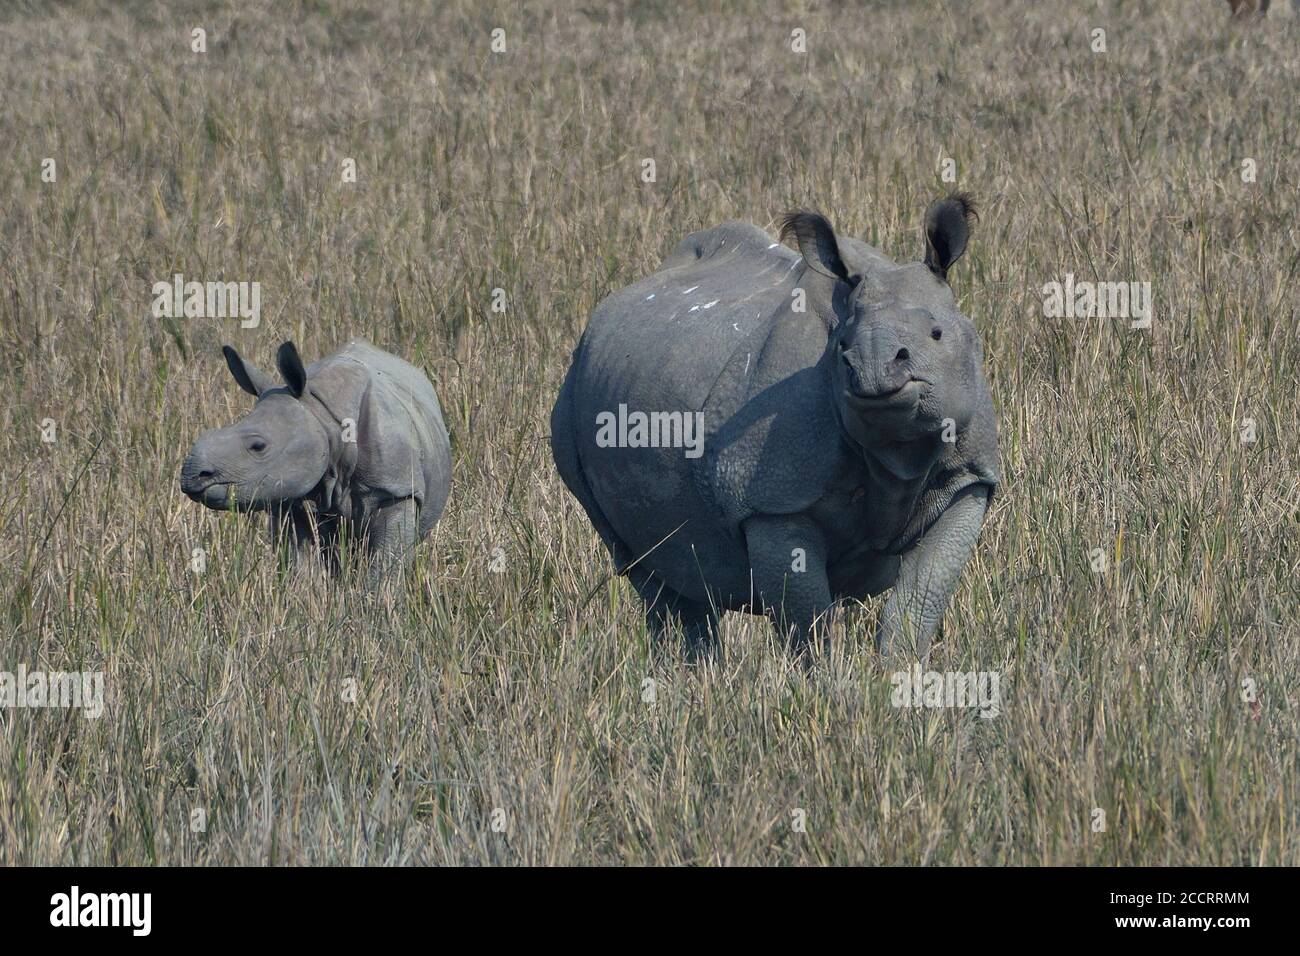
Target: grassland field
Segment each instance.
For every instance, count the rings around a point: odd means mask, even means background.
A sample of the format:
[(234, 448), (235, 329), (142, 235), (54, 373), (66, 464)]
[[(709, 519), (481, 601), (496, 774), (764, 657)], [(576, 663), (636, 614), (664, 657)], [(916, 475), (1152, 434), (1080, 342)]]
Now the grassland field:
[[(1300, 864), (1300, 574), (1300, 207), (1300, 21), (1279, 5), (1264, 21), (1234, 24), (1213, 0), (720, 3), (281, 2), (16, 2), (0, 11), (0, 667), (103, 673), (105, 711), (0, 708), (0, 864)], [(547, 421), (572, 349), (598, 300), (649, 272), (684, 234), (736, 217), (771, 230), (786, 209), (804, 204), (897, 257), (920, 258), (925, 205), (956, 187), (977, 197), (981, 217), (953, 287), (980, 332), (997, 410), (1004, 479), (930, 661), (936, 670), (1001, 674), (1002, 711), (992, 720), (965, 709), (899, 709), (871, 640), (880, 601), (844, 609), (830, 649), (806, 669), (790, 661), (763, 619), (727, 616), (722, 660), (691, 667), (651, 646), (638, 600), (554, 470)], [(404, 588), (371, 592), (353, 575), (328, 586), (292, 573), (269, 548), (262, 522), (204, 511), (180, 494), (177, 469), (195, 436), (248, 410), (219, 353), (224, 341), (265, 366), (286, 338), (314, 360), (359, 334), (425, 368), (439, 392), (454, 446), (453, 497)], [(261, 283), (260, 324), (153, 316), (151, 287), (174, 276)], [(1064, 277), (1152, 283), (1152, 326), (1045, 315), (1043, 287)]]

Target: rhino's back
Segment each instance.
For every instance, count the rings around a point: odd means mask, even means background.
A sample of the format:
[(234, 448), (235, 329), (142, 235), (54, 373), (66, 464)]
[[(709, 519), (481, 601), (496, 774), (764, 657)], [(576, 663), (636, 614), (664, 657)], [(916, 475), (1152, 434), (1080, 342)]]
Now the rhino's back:
[(753, 333), (764, 330), (789, 296), (801, 259), (758, 228), (748, 223), (731, 222), (691, 235), (681, 242), (654, 273), (608, 296), (597, 307), (584, 334), (581, 351), (584, 370), (591, 373), (594, 399), (604, 376), (617, 377), (618, 392), (659, 408), (702, 408), (713, 381), (736, 349)]
[(441, 431), (445, 431), (440, 404), (432, 384), (424, 371), (400, 358), (377, 347), (363, 339), (353, 339), (333, 359), (360, 361), (373, 373), (377, 382), (404, 394), (423, 416), (436, 423)]
[(651, 555), (642, 562), (673, 588), (696, 599), (706, 596), (700, 579), (707, 573), (713, 591), (748, 596), (748, 560), (738, 531), (697, 479), (696, 470), (707, 465), (704, 458), (686, 458), (683, 448), (600, 447), (597, 443), (597, 415), (618, 413), (621, 404), (630, 412), (704, 413), (723, 371), (740, 356), (752, 356), (755, 365), (774, 324), (787, 312), (792, 290), (803, 272), (801, 259), (754, 225), (733, 222), (686, 237), (651, 275), (609, 296), (597, 306), (577, 351), (559, 403), (570, 410), (571, 447), (582, 481), (568, 481), (598, 524), (607, 526), (628, 552), (615, 560)]

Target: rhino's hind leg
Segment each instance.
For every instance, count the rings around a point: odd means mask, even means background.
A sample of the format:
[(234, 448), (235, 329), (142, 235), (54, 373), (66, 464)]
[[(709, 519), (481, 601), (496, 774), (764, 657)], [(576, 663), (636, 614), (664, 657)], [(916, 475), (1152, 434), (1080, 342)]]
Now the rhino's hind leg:
[(572, 380), (576, 363), (575, 352), (575, 365), (571, 366), (551, 415), (551, 445), (554, 462), (563, 482), (585, 511), (592, 525), (612, 556), (616, 571), (622, 573), (623, 568), (635, 557), (615, 532), (599, 505), (585, 477), (574, 435), (577, 420), (572, 408)]
[(647, 627), (656, 643), (662, 642), (666, 633), (670, 633), (675, 623), (680, 627), (687, 659), (694, 660), (716, 657), (720, 651), (719, 632), (719, 614), (710, 603), (689, 598), (670, 588), (654, 574), (635, 566), (626, 573), (644, 602)]
[(372, 586), (391, 578), (400, 578), (412, 559), (418, 535), (419, 517), (419, 507), (413, 496), (382, 504), (370, 519), (366, 532), (370, 563), (370, 582)]

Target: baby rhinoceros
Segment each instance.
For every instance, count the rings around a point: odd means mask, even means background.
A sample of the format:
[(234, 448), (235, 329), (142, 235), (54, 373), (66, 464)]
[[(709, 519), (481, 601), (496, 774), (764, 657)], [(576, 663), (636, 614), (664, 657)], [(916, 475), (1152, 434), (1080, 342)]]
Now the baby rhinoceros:
[(559, 474), (583, 507), (616, 563), (642, 596), (652, 633), (679, 621), (693, 654), (715, 650), (719, 611), (769, 613), (800, 654), (807, 649), (838, 599), (863, 599), (893, 587), (875, 638), (885, 656), (924, 655), (975, 543), (999, 473), (994, 408), (982, 370), (982, 346), (972, 322), (959, 312), (946, 275), (967, 246), (974, 210), (968, 196), (955, 195), (930, 205), (924, 223), (924, 261), (898, 264), (863, 241), (838, 235), (824, 216), (799, 210), (783, 219), (781, 240), (794, 239), (799, 255), (753, 225), (734, 221), (686, 237), (652, 275), (604, 299), (590, 318), (551, 416), (552, 447)]
[(371, 557), (372, 580), (405, 567), (416, 545), (438, 521), (450, 492), (450, 449), (438, 399), (426, 375), (420, 369), (358, 338), (340, 351), (305, 368), (292, 341), (278, 349), (277, 365), (283, 384), (245, 360), (228, 344), (222, 350), (231, 374), (242, 389), (258, 398), (253, 410), (238, 423), (201, 434), (182, 466), (180, 482), (185, 495), (215, 510), (269, 511), (273, 541), (287, 538), (296, 558), (320, 554), (336, 569), (343, 520)]

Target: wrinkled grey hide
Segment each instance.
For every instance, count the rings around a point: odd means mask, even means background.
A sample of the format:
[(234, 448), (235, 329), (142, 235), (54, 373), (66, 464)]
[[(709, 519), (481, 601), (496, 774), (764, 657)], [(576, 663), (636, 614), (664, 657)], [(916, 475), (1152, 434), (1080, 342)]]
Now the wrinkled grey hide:
[(427, 534), (443, 512), (450, 486), (450, 449), (438, 399), (424, 371), (357, 338), (340, 351), (305, 368), (292, 342), (281, 345), (276, 360), (283, 384), (241, 358), (231, 346), (222, 347), (229, 369), (241, 388), (258, 398), (253, 410), (239, 423), (202, 434), (181, 467), (181, 489), (191, 498), (213, 509), (268, 510), (273, 538), (286, 538), (298, 558), (321, 552), (336, 569), (342, 518), (371, 554), (375, 578), (411, 559), (415, 544)]
[[(924, 656), (980, 529), (990, 496), (999, 479), (994, 410), (981, 368), (982, 348), (972, 322), (957, 310), (946, 272), (964, 250), (975, 211), (965, 195), (932, 204), (923, 229), (924, 262), (898, 264), (865, 243), (836, 235), (825, 218), (799, 211), (783, 221), (783, 236), (795, 239), (800, 255), (749, 223), (733, 222), (687, 236), (652, 275), (608, 297), (597, 307), (576, 350), (552, 415), (552, 449), (559, 472), (612, 554), (618, 572), (627, 575), (643, 598), (652, 632), (677, 618), (694, 653), (712, 648), (720, 610), (768, 612), (801, 652), (838, 598), (862, 599), (893, 587), (876, 638), (883, 654)], [(703, 453), (690, 458), (681, 447), (601, 447), (597, 417), (626, 412), (703, 412)], [(629, 426), (627, 445), (639, 438)]]

